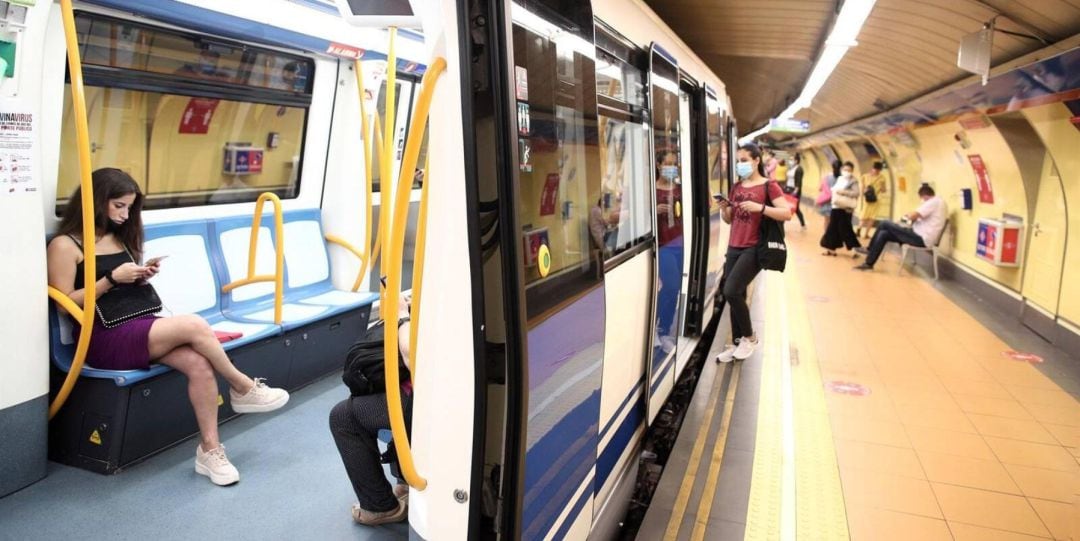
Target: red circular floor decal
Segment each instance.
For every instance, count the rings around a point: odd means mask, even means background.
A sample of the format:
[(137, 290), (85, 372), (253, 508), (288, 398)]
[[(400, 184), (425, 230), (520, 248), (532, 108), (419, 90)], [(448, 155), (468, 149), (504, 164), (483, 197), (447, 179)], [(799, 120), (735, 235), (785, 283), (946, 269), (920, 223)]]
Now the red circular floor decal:
[(871, 393), (870, 389), (857, 383), (840, 381), (831, 381), (826, 383), (826, 388), (835, 393), (856, 396), (865, 396)]
[(1042, 363), (1044, 360), (1041, 356), (1031, 353), (1018, 352), (1011, 350), (1003, 351), (1003, 355), (1013, 360), (1026, 362), (1034, 364)]

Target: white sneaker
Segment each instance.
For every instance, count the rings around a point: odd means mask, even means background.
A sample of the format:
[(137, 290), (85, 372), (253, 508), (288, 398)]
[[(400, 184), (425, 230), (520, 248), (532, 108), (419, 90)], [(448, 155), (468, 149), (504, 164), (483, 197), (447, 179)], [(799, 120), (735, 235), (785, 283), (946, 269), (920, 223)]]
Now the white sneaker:
[(718, 354), (716, 358), (716, 362), (721, 363), (726, 363), (730, 362), (734, 359), (733, 355), (736, 350), (737, 349), (735, 345), (728, 344), (723, 351)]
[(238, 471), (231, 463), (226, 455), (224, 446), (220, 445), (214, 449), (204, 452), (200, 443), (197, 447), (195, 466), (195, 473), (209, 477), (214, 484), (221, 486), (227, 486), (238, 482), (240, 478)]
[(745, 337), (739, 340), (739, 343), (732, 355), (734, 359), (740, 360), (744, 360), (750, 357), (758, 345), (758, 340)]
[(285, 405), (289, 399), (289, 393), (283, 389), (267, 387), (262, 378), (255, 378), (253, 387), (246, 394), (240, 395), (230, 388), (231, 406), (236, 413), (260, 413), (273, 411)]

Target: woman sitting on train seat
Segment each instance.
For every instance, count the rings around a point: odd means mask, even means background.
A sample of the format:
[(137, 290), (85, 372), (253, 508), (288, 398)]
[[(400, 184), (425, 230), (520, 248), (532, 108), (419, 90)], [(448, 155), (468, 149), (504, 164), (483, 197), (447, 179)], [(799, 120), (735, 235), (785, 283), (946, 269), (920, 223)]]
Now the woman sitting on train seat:
[(758, 343), (752, 325), (747, 299), (748, 286), (761, 270), (758, 262), (757, 249), (763, 219), (786, 221), (791, 220), (792, 212), (778, 183), (766, 177), (760, 149), (755, 144), (747, 144), (738, 149), (736, 170), (739, 180), (731, 191), (730, 200), (721, 199), (722, 217), (726, 223), (732, 224), (721, 285), (723, 298), (730, 309), (733, 344), (729, 346), (717, 356), (717, 362), (729, 362), (734, 359), (744, 360), (750, 357)]
[[(390, 430), (390, 422), (385, 391), (346, 398), (334, 406), (329, 415), (329, 426), (358, 502), (352, 505), (351, 514), (355, 522), (367, 525), (375, 525), (398, 522), (406, 519), (409, 488), (401, 478), (392, 488), (384, 475), (378, 444), (378, 434), (380, 430)], [(409, 312), (410, 299), (403, 296), (399, 302), (398, 319), (398, 345), (402, 362), (408, 365), (410, 326)], [(406, 426), (410, 425), (412, 400), (411, 383), (403, 380), (401, 397)]]
[[(289, 399), (287, 391), (269, 387), (258, 378), (253, 379), (242, 373), (232, 364), (208, 323), (195, 314), (164, 317), (148, 314), (108, 328), (96, 317), (86, 360), (90, 367), (109, 370), (130, 370), (147, 369), (152, 361), (165, 364), (183, 373), (188, 379), (188, 392), (198, 423), (201, 439), (196, 452), (195, 471), (221, 486), (239, 482), (239, 472), (228, 460), (218, 434), (218, 390), (215, 371), (230, 384), (231, 407), (238, 413), (270, 412), (284, 406)], [(140, 264), (143, 253), (143, 233), (141, 215), (143, 196), (133, 178), (119, 169), (103, 168), (94, 172), (92, 178), (94, 197), (97, 254), (96, 259), (96, 296), (102, 300), (124, 288), (152, 278), (162, 270), (160, 259)], [(69, 201), (57, 233), (48, 246), (48, 283), (82, 306), (84, 297), (81, 192), (80, 187)]]

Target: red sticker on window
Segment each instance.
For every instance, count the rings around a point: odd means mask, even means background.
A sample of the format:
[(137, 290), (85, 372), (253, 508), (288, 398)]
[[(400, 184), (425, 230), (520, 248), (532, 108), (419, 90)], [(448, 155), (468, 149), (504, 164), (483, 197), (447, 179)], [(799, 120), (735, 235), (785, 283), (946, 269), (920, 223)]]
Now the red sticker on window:
[(825, 384), (827, 389), (835, 393), (856, 396), (865, 396), (871, 393), (870, 389), (857, 383), (840, 381), (831, 381)]
[(180, 134), (206, 134), (219, 101), (214, 99), (195, 98), (191, 98), (188, 103), (182, 116), (179, 131)]

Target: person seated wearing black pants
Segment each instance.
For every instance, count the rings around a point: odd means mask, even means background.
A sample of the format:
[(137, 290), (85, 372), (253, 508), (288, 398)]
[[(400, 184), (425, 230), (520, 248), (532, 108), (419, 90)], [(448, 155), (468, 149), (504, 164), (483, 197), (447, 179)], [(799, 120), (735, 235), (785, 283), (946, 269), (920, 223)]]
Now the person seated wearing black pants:
[[(401, 478), (393, 488), (385, 477), (378, 445), (378, 431), (391, 429), (385, 392), (360, 396), (352, 396), (336, 404), (329, 415), (329, 426), (358, 501), (352, 506), (351, 513), (354, 521), (361, 524), (374, 525), (404, 521), (407, 517), (408, 486)], [(409, 315), (409, 299), (404, 297), (399, 301), (398, 338), (399, 351), (404, 362), (408, 363), (410, 330)], [(406, 425), (411, 421), (411, 384), (403, 381), (402, 402)]]
[(866, 252), (867, 256), (866, 262), (854, 268), (857, 270), (872, 270), (888, 242), (895, 242), (922, 248), (933, 246), (937, 241), (942, 233), (947, 215), (947, 209), (943, 200), (936, 196), (934, 191), (928, 184), (923, 184), (919, 189), (919, 194), (923, 202), (917, 210), (905, 216), (914, 225), (910, 229), (890, 221), (884, 221), (880, 223), (871, 241), (869, 248)]

